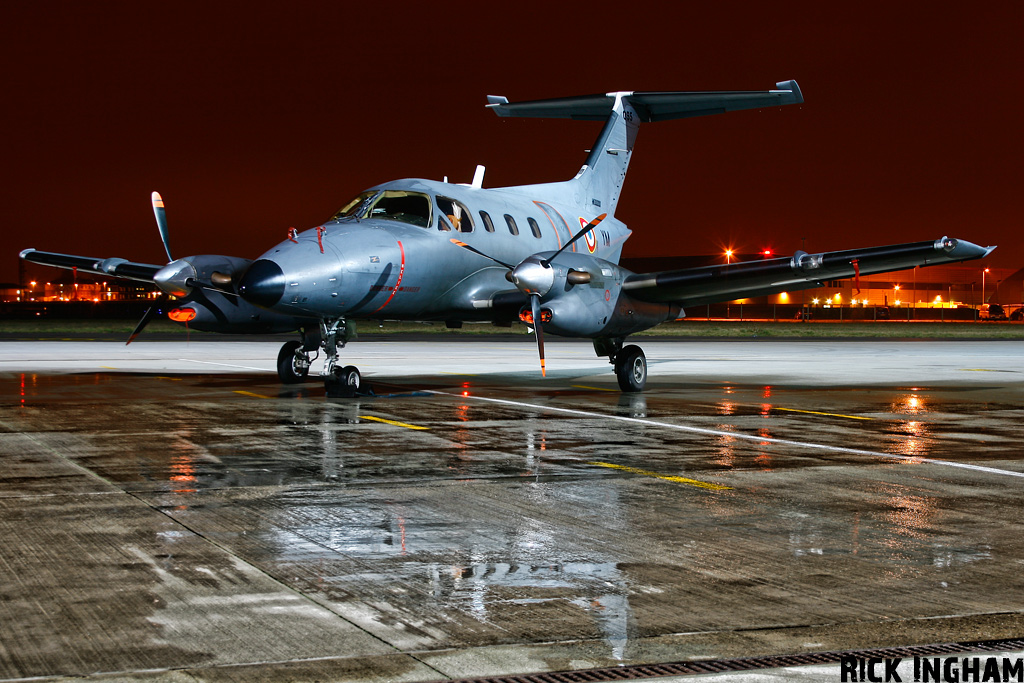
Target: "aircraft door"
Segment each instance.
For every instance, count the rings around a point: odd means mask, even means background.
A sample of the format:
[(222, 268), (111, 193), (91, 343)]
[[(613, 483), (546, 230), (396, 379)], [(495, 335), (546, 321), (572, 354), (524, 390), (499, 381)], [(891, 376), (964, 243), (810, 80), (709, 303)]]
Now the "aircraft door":
[[(571, 238), (573, 234), (568, 224), (559, 212), (551, 206), (543, 202), (535, 201), (534, 203), (542, 210), (550, 222), (557, 238), (559, 248)], [(574, 243), (571, 250), (576, 252), (576, 246)]]

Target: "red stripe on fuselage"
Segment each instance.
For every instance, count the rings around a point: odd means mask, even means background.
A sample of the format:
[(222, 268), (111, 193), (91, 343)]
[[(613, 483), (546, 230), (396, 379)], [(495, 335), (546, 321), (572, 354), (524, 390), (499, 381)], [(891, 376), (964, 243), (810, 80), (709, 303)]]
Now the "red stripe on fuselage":
[(404, 248), (400, 239), (397, 243), (399, 247), (401, 256), (400, 270), (397, 281), (391, 293), (391, 294), (381, 307), (380, 307), (373, 312), (378, 312), (387, 306), (392, 300), (399, 289), (404, 275), (405, 263), (405, 257)]

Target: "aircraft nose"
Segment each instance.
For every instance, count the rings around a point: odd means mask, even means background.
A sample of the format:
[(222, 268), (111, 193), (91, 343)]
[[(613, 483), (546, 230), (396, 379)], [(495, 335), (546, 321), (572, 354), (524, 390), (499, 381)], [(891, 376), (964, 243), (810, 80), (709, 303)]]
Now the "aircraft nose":
[(248, 302), (261, 307), (270, 308), (280, 301), (285, 291), (285, 279), (283, 271), (276, 262), (266, 259), (259, 259), (250, 266), (240, 281), (238, 288), (239, 295)]

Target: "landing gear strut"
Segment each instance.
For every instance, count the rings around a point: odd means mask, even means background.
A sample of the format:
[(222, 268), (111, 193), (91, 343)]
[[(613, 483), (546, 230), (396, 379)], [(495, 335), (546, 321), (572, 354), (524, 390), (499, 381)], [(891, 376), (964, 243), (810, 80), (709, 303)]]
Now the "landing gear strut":
[(600, 356), (607, 356), (614, 367), (617, 380), (621, 391), (629, 393), (641, 392), (645, 387), (647, 376), (647, 363), (645, 355), (641, 349), (635, 345), (624, 346), (624, 337), (604, 338), (594, 339), (595, 352)]
[(344, 319), (327, 319), (321, 321), (318, 328), (301, 330), (301, 341), (290, 341), (284, 344), (279, 352), (277, 366), (279, 377), (284, 384), (297, 384), (305, 381), (312, 363), (322, 347), (325, 355), (324, 367), (321, 373), (328, 397), (351, 397), (356, 395), (362, 386), (361, 376), (357, 368), (351, 365), (339, 366), (339, 348), (343, 348), (355, 335), (355, 326)]

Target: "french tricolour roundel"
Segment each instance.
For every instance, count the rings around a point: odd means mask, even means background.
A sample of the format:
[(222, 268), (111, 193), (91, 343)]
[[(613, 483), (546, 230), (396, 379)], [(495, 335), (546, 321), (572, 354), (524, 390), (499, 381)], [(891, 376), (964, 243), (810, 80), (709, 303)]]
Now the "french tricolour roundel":
[[(589, 252), (593, 254), (597, 248), (597, 239), (593, 228), (583, 235)], [(579, 217), (580, 227), (583, 228), (587, 226), (589, 222), (582, 217)]]

